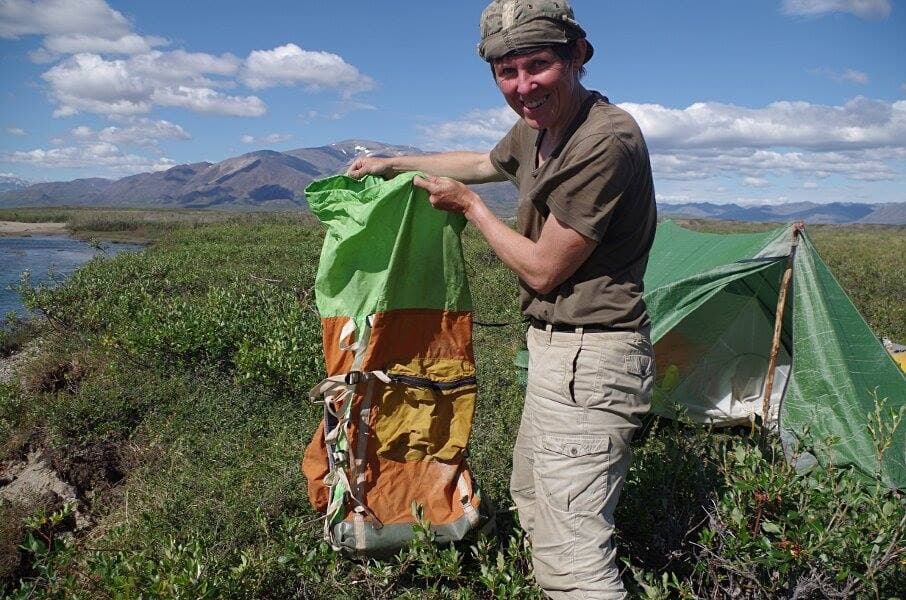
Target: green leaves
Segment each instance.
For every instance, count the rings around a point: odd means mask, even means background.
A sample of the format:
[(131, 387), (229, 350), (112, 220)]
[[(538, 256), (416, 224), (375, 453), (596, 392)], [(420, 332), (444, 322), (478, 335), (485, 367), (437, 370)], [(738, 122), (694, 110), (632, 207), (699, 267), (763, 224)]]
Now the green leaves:
[[(769, 448), (774, 459), (768, 460), (757, 445), (743, 439), (735, 442), (730, 454), (734, 458), (726, 463), (726, 479), (731, 485), (724, 490), (709, 517), (710, 525), (699, 534), (708, 580), (706, 588), (719, 589), (731, 584), (750, 588), (753, 594), (774, 597), (789, 595), (800, 584), (809, 581), (827, 594), (861, 590), (873, 595), (881, 590), (894, 590), (903, 583), (903, 575), (897, 564), (904, 556), (902, 541), (906, 532), (906, 505), (900, 497), (893, 497), (883, 486), (867, 484), (852, 470), (834, 471), (818, 468), (800, 475), (786, 463), (780, 450), (773, 443)], [(899, 539), (901, 548), (885, 554), (881, 547)]]

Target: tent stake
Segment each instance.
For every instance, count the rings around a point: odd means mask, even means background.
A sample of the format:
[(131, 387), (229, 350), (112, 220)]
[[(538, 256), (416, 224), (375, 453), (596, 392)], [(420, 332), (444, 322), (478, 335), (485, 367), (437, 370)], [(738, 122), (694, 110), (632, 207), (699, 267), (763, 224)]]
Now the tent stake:
[(764, 392), (762, 411), (762, 429), (766, 432), (770, 411), (770, 403), (773, 387), (776, 364), (779, 352), (783, 320), (787, 294), (791, 283), (794, 258), (799, 239), (799, 235), (806, 225), (801, 221), (794, 224), (792, 228), (792, 237), (790, 251), (782, 278), (778, 298), (775, 316), (775, 324)]

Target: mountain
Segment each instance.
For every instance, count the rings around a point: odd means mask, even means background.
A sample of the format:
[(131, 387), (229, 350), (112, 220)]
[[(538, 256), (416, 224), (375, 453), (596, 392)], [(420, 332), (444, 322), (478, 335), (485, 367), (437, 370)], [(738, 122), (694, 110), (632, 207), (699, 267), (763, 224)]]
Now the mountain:
[[(116, 180), (97, 178), (27, 185), (0, 189), (0, 206), (41, 206), (64, 205), (87, 206), (133, 206), (171, 208), (274, 209), (305, 209), (304, 189), (311, 181), (344, 171), (351, 160), (357, 155), (392, 156), (407, 154), (425, 154), (415, 147), (391, 145), (367, 140), (352, 139), (322, 147), (297, 149), (284, 152), (265, 150), (251, 152), (216, 163), (204, 162), (179, 165), (163, 171), (137, 174)], [(479, 187), (493, 209), (503, 214), (515, 207), (516, 189), (509, 184), (487, 184)]]
[(50, 182), (33, 184), (23, 189), (4, 192), (0, 196), (0, 207), (22, 206), (93, 205), (104, 204), (106, 199), (104, 192), (114, 181), (107, 179), (99, 178), (76, 179), (69, 182)]
[[(207, 208), (253, 210), (306, 209), (303, 190), (312, 180), (343, 172), (356, 155), (391, 156), (426, 153), (412, 146), (391, 145), (369, 140), (351, 139), (325, 146), (280, 152), (269, 150), (251, 152), (216, 163), (202, 162), (176, 166), (164, 171), (138, 174), (116, 180), (93, 178), (70, 181), (31, 184), (13, 177), (0, 176), (0, 206), (134, 206), (168, 208)], [(760, 206), (721, 205), (704, 202), (684, 204), (659, 203), (659, 214), (668, 217), (771, 222), (803, 220), (810, 223), (860, 223), (906, 225), (906, 203), (880, 204), (841, 203), (819, 204), (807, 202)], [(514, 216), (517, 202), (515, 186), (507, 182), (473, 186), (495, 213), (504, 217)]]
[(19, 190), (31, 185), (31, 182), (22, 179), (10, 174), (0, 174), (0, 192), (4, 192), (12, 190)]
[(821, 224), (873, 224), (906, 225), (906, 203), (867, 204), (861, 203), (835, 203), (821, 204), (805, 202), (777, 205), (743, 206), (732, 204), (695, 203), (681, 204), (658, 203), (659, 216), (666, 217), (724, 220), (768, 222), (788, 222), (802, 220), (808, 223)]

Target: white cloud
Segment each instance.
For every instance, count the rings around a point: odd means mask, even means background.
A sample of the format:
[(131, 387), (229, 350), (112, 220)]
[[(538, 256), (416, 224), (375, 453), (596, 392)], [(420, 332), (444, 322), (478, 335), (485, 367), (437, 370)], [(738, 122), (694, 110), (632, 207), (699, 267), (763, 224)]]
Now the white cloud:
[(507, 106), (496, 108), (470, 111), (457, 120), (423, 126), (419, 127), (425, 139), (424, 146), (428, 149), (477, 149), (486, 150), (494, 146), (509, 130), (518, 119), (517, 115)]
[(238, 68), (238, 62), (230, 55), (217, 56), (176, 51), (165, 53), (157, 52), (128, 59), (108, 60), (96, 54), (77, 54), (46, 71), (42, 76), (50, 85), (52, 95), (59, 105), (53, 116), (66, 117), (85, 111), (108, 115), (135, 115), (149, 112), (154, 105), (183, 107), (201, 113), (240, 116), (259, 116), (267, 112), (263, 101), (255, 96), (229, 96), (205, 86), (208, 82), (202, 75), (206, 73), (220, 74)]
[(187, 83), (192, 82), (204, 85), (211, 85), (210, 81), (202, 76), (207, 74), (225, 76), (234, 75), (239, 69), (241, 61), (232, 54), (226, 53), (219, 56), (205, 53), (194, 53), (180, 50), (165, 52), (156, 51), (133, 57), (127, 63), (128, 69), (137, 75), (145, 77), (151, 81), (165, 83)]
[(22, 36), (35, 34), (52, 35), (84, 34), (88, 32), (101, 32), (110, 39), (116, 39), (131, 33), (131, 24), (122, 14), (108, 6), (104, 0), (3, 0), (0, 4), (0, 37), (14, 39)]
[(808, 189), (810, 190), (819, 188), (819, 185), (815, 182), (810, 180), (806, 180), (802, 185), (803, 189)]
[(257, 137), (247, 134), (242, 135), (241, 138), (242, 143), (247, 144), (279, 144), (288, 141), (294, 137), (292, 134), (284, 133), (272, 133), (265, 136)]
[(863, 72), (851, 69), (847, 69), (842, 73), (840, 75), (840, 79), (845, 82), (855, 83), (861, 85), (867, 85), (869, 82), (869, 76)]
[(129, 73), (124, 60), (107, 61), (97, 54), (78, 54), (47, 70), (42, 76), (50, 85), (52, 94), (59, 104), (53, 116), (69, 116), (83, 110), (104, 114), (134, 114), (150, 112), (149, 87), (147, 82)]
[(17, 151), (0, 155), (2, 162), (26, 164), (39, 167), (52, 168), (105, 168), (109, 171), (123, 174), (162, 170), (175, 166), (175, 161), (164, 157), (153, 159), (133, 154), (125, 154), (114, 144), (103, 142), (96, 142), (81, 145), (47, 149), (36, 149), (28, 151)]
[(177, 86), (154, 89), (151, 98), (156, 105), (182, 107), (201, 113), (249, 117), (258, 117), (266, 113), (266, 107), (263, 101), (255, 96), (229, 96), (208, 88), (200, 88), (185, 86)]
[(667, 108), (661, 105), (625, 103), (620, 105), (634, 116), (639, 123), (651, 147), (658, 149), (685, 148), (763, 148), (780, 146), (816, 150), (862, 149), (880, 147), (906, 147), (906, 101), (890, 102), (872, 100), (859, 96), (841, 106), (832, 106), (786, 101), (772, 103), (763, 108), (750, 108), (714, 102), (695, 103), (684, 109)]
[(761, 188), (766, 187), (770, 185), (769, 181), (763, 178), (753, 177), (750, 176), (743, 179), (743, 185), (747, 187)]
[(825, 68), (812, 70), (812, 73), (829, 78), (839, 83), (851, 83), (861, 85), (868, 85), (870, 77), (866, 73), (853, 69), (849, 69), (839, 72)]
[(899, 172), (882, 157), (876, 156), (875, 152), (865, 150), (844, 152), (782, 152), (760, 149), (741, 149), (722, 151), (692, 149), (667, 153), (652, 153), (652, 163), (656, 178), (676, 180), (699, 180), (722, 175), (761, 178), (767, 175), (792, 174), (804, 177), (826, 178), (836, 174), (853, 180), (868, 181), (893, 180)]
[(151, 52), (153, 48), (168, 45), (168, 39), (152, 36), (142, 36), (132, 33), (115, 38), (111, 38), (90, 34), (79, 33), (55, 36), (46, 36), (42, 48), (30, 54), (33, 61), (40, 63), (54, 61), (63, 55), (83, 53), (116, 54), (134, 55)]
[(84, 126), (78, 126), (70, 130), (70, 134), (75, 138), (83, 140), (94, 138), (96, 136), (96, 132), (92, 128), (82, 125)]
[(245, 61), (241, 78), (244, 83), (253, 89), (258, 89), (276, 86), (302, 85), (314, 90), (329, 88), (339, 89), (346, 98), (356, 93), (373, 89), (375, 81), (359, 72), (357, 68), (349, 64), (340, 56), (329, 52), (304, 50), (295, 44), (290, 43), (268, 50), (256, 50), (251, 52)]
[(0, 38), (16, 38), (28, 35), (44, 35), (41, 47), (28, 54), (34, 63), (56, 63), (42, 75), (56, 104), (53, 117), (68, 117), (85, 111), (112, 117), (145, 114), (160, 106), (179, 107), (205, 114), (256, 117), (266, 113), (265, 103), (255, 95), (230, 95), (217, 90), (234, 88), (241, 82), (254, 89), (282, 86), (303, 86), (310, 90), (335, 89), (341, 97), (330, 118), (339, 118), (353, 110), (374, 109), (371, 105), (353, 99), (355, 94), (375, 88), (374, 81), (334, 53), (303, 49), (291, 43), (268, 50), (253, 50), (244, 60), (228, 53), (219, 55), (181, 50), (163, 51), (156, 49), (170, 43), (163, 37), (139, 34), (124, 15), (110, 7), (105, 0), (0, 0)]
[(787, 196), (763, 196), (759, 197), (747, 196), (738, 196), (732, 199), (732, 203), (743, 206), (786, 205), (790, 200)]
[(835, 12), (849, 13), (863, 19), (878, 20), (887, 18), (891, 12), (892, 4), (890, 0), (783, 0), (783, 11), (788, 14), (794, 15), (815, 16)]
[(27, 136), (27, 132), (23, 129), (19, 127), (7, 127), (6, 132), (11, 135), (18, 137), (23, 137)]
[(153, 120), (145, 118), (132, 119), (131, 124), (120, 126), (110, 126), (97, 131), (85, 126), (74, 127), (70, 132), (73, 137), (80, 140), (94, 140), (114, 144), (153, 147), (158, 145), (161, 140), (169, 139), (174, 140), (185, 140), (191, 137), (181, 126), (165, 120)]

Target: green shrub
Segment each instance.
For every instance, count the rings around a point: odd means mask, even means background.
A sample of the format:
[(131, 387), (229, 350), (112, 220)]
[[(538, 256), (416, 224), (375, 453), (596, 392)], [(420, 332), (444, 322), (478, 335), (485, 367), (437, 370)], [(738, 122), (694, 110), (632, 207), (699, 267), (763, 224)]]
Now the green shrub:
[[(182, 214), (166, 218), (137, 214), (83, 216), (82, 227), (158, 228), (161, 238), (144, 252), (92, 260), (62, 285), (24, 290), (28, 305), (44, 312), (58, 333), (29, 369), (28, 386), (0, 386), (0, 436), (25, 440), (36, 430), (56, 464), (85, 485), (81, 507), (98, 523), (90, 532), (56, 536), (54, 543), (26, 550), (35, 568), (19, 580), (0, 582), (0, 595), (17, 598), (542, 598), (531, 574), (530, 553), (509, 507), (508, 480), (523, 391), (511, 361), (523, 342), (515, 280), (473, 230), (466, 231), (465, 250), (478, 321), (511, 324), (501, 327), (475, 327), (474, 339), (480, 385), (469, 460), (484, 493), (500, 508), (497, 534), (453, 546), (437, 547), (426, 523), (417, 526), (415, 540), (395, 557), (382, 560), (353, 559), (333, 552), (321, 539), (321, 522), (308, 503), (305, 484), (296, 464), (321, 418), (320, 408), (309, 403), (305, 391), (323, 376), (319, 321), (312, 292), (323, 233), (290, 217), (212, 217), (209, 222)], [(800, 475), (786, 465), (778, 449), (745, 431), (721, 433), (653, 418), (634, 446), (635, 457), (618, 510), (616, 539), (634, 594), (644, 597), (889, 597), (905, 589), (904, 498), (843, 470), (816, 470)], [(848, 259), (845, 246), (863, 242), (855, 233), (823, 228), (812, 235), (829, 264), (838, 259), (844, 286), (875, 286), (874, 296), (853, 294), (872, 324), (899, 340), (900, 323), (884, 321), (885, 311), (906, 283), (901, 265), (863, 282), (856, 277), (859, 263), (894, 264), (897, 258), (861, 250)], [(120, 479), (100, 486), (95, 482), (112, 459)], [(892, 235), (889, 248), (899, 248), (906, 235)], [(877, 428), (880, 445), (891, 432)], [(30, 531), (49, 531), (34, 520)]]

